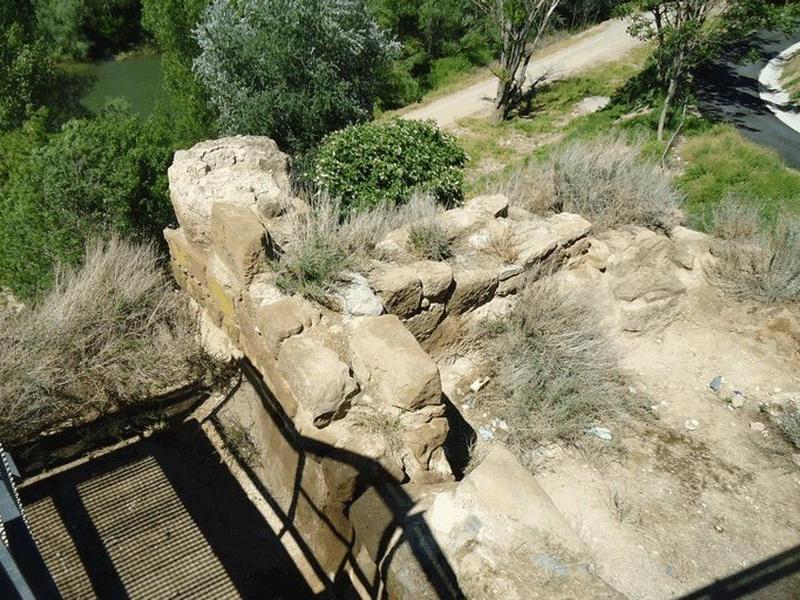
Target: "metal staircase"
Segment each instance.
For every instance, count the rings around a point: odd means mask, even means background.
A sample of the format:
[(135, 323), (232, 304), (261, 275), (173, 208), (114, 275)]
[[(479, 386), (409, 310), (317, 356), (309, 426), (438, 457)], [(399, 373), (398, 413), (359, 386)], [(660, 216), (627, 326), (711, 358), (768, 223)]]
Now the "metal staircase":
[(42, 600), (60, 597), (39, 553), (31, 532), (16, 486), (20, 474), (13, 460), (0, 443), (0, 598), (27, 600)]

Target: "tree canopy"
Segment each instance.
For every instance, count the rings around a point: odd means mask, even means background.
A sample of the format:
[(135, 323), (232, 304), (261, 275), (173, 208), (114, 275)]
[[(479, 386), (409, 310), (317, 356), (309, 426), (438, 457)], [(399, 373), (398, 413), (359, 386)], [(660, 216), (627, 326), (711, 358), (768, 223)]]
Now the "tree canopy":
[(230, 134), (259, 134), (271, 136), (282, 148), (292, 151), (308, 149), (328, 132), (371, 117), (377, 90), (378, 72), (392, 56), (396, 46), (367, 10), (362, 0), (215, 0), (208, 8), (195, 32), (202, 53), (194, 60), (194, 69), (209, 95), (212, 106), (218, 111), (220, 131)]

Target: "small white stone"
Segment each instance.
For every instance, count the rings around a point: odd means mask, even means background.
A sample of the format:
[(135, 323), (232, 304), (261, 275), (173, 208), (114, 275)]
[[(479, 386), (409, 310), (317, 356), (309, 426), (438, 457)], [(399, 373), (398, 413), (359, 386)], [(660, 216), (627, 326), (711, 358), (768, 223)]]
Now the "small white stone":
[(758, 432), (764, 432), (766, 429), (766, 425), (762, 422), (756, 421), (750, 423), (750, 427), (751, 431)]
[(688, 430), (692, 431), (696, 430), (699, 426), (700, 424), (698, 420), (694, 419), (690, 419), (685, 422), (685, 428)]
[(487, 377), (483, 379), (477, 379), (470, 384), (470, 390), (475, 393), (481, 390), (491, 379)]

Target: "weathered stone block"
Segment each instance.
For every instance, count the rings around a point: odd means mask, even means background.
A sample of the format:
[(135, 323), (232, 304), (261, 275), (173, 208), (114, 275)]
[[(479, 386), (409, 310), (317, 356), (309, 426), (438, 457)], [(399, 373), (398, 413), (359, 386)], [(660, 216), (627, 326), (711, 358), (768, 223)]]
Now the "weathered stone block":
[(204, 248), (189, 241), (181, 229), (172, 229), (166, 228), (163, 233), (168, 244), (171, 260), (172, 271), (177, 283), (199, 302), (203, 303), (207, 295), (206, 271), (209, 260), (209, 252)]
[(278, 357), (277, 370), (290, 387), (299, 405), (303, 407), (311, 414), (314, 424), (319, 428), (326, 426), (339, 412), (347, 400), (358, 391), (357, 384), (350, 375), (349, 367), (341, 361), (335, 352), (312, 338), (298, 336), (288, 340), (282, 345)]
[(373, 287), (378, 295), (382, 300), (387, 312), (403, 317), (411, 315), (419, 309), (422, 298), (422, 282), (413, 268), (402, 266), (390, 266), (380, 270), (372, 276), (371, 281)]
[(561, 213), (549, 217), (547, 221), (550, 228), (556, 238), (558, 244), (563, 246), (571, 243), (587, 235), (592, 227), (591, 223), (579, 215), (568, 213)]
[(298, 296), (291, 296), (258, 308), (256, 312), (255, 322), (269, 351), (276, 355), (281, 343), (292, 336), (297, 335), (318, 322), (320, 318), (320, 311), (308, 301)]
[(438, 221), (448, 239), (452, 240), (465, 235), (477, 229), (485, 220), (484, 216), (475, 211), (468, 210), (464, 208), (455, 208), (444, 212), (439, 216)]
[(441, 402), (441, 384), (438, 367), (396, 316), (386, 315), (378, 317), (365, 317), (354, 326), (349, 344), (353, 354), (353, 366), (358, 379), (367, 387), (378, 402), (406, 410), (413, 410), (423, 406)]
[(464, 203), (464, 208), (480, 214), (485, 219), (508, 216), (509, 201), (507, 197), (501, 194), (494, 194), (475, 197)]
[(422, 283), (422, 292), (423, 296), (433, 302), (441, 302), (447, 299), (452, 291), (453, 283), (453, 272), (451, 266), (444, 262), (430, 261), (421, 261), (412, 265)]
[(460, 314), (475, 308), (488, 301), (492, 298), (498, 286), (498, 278), (496, 273), (488, 270), (457, 270), (454, 274), (455, 288), (447, 306), (448, 314)]
[(190, 149), (177, 151), (168, 172), (170, 187), (170, 195), (177, 219), (190, 241), (202, 244), (211, 243), (210, 224), (211, 208), (214, 203), (222, 202), (236, 205), (249, 210), (257, 217), (270, 218), (280, 211), (280, 207), (288, 203), (291, 196), (291, 188), (289, 180), (288, 157), (278, 149), (277, 144), (269, 138), (253, 136), (237, 136), (198, 143)]
[(270, 252), (270, 243), (269, 235), (252, 211), (240, 206), (218, 202), (213, 204), (210, 217), (211, 235), (215, 251), (237, 277), (243, 285), (248, 285), (256, 274), (262, 269)]
[(430, 304), (427, 308), (420, 311), (404, 321), (406, 327), (419, 342), (423, 341), (429, 337), (435, 330), (445, 317), (446, 312), (444, 304)]

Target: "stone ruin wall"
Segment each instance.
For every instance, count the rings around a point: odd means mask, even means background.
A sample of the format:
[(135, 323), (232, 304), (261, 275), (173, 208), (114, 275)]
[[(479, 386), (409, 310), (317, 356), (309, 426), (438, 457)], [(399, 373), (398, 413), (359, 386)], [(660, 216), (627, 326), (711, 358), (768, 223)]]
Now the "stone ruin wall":
[[(407, 231), (394, 231), (379, 246), (386, 260), (374, 261), (364, 273), (349, 273), (322, 306), (279, 290), (269, 263), (291, 239), (287, 224), (292, 212), (308, 209), (291, 193), (288, 158), (266, 137), (236, 137), (200, 143), (191, 149), (177, 152), (169, 173), (171, 197), (180, 227), (165, 230), (176, 280), (202, 309), (203, 318), (255, 367), (276, 403), (280, 416), (265, 410), (253, 393), (238, 396), (226, 411), (244, 423), (261, 454), (261, 466), (254, 470), (265, 490), (287, 509), (295, 513), (295, 523), (329, 578), (334, 579), (351, 549), (373, 573), (379, 560), (358, 533), (360, 524), (348, 518), (349, 508), (363, 490), (365, 473), (323, 453), (305, 454), (284, 434), (287, 427), (303, 440), (369, 459), (379, 466), (376, 476), (420, 486), (454, 480), (448, 453), (449, 424), (439, 368), (424, 348), (451, 326), (495, 310), (502, 312), (530, 268), (549, 256), (587, 253), (584, 238), (592, 225), (580, 216), (563, 213), (544, 219), (510, 206), (502, 195), (478, 197), (440, 215), (440, 224), (450, 239), (467, 250), (449, 262), (421, 261), (410, 256), (406, 249)], [(512, 229), (517, 243), (514, 264), (506, 264), (484, 252), (491, 239)]]

